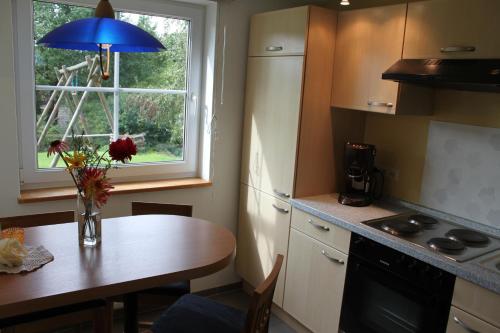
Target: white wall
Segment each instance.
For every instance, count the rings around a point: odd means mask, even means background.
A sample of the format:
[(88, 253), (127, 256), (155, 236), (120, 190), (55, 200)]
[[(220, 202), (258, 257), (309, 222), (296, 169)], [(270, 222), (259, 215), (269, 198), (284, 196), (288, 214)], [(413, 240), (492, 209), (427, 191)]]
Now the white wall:
[[(244, 93), (249, 17), (254, 13), (300, 5), (309, 2), (298, 0), (227, 0), (220, 2), (216, 52), (215, 111), (217, 115), (217, 133), (214, 146), (213, 186), (207, 188), (176, 190), (128, 195), (113, 195), (103, 210), (104, 217), (120, 216), (130, 214), (129, 202), (133, 200), (194, 204), (194, 215), (225, 226), (236, 234), (238, 213), (240, 156)], [(2, 162), (0, 168), (0, 216), (5, 216), (75, 209), (75, 200), (69, 200), (30, 204), (17, 204), (20, 186), (19, 182), (18, 141), (14, 74), (13, 69), (13, 49), (11, 4), (9, 0), (0, 0), (2, 9), (0, 13), (0, 152)], [(238, 281), (231, 264), (227, 269), (212, 276), (193, 282), (193, 289), (210, 288)], [(222, 31), (226, 26), (226, 42), (223, 105), (221, 101), (222, 79)]]

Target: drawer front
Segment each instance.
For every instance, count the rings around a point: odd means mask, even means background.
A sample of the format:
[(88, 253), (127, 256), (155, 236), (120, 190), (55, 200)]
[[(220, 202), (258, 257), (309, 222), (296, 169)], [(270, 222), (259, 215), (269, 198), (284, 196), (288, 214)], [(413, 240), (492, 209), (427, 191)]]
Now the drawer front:
[[(494, 326), (468, 313), (457, 308), (452, 306), (450, 312), (447, 329), (446, 333), (470, 333), (474, 332), (481, 333), (500, 333), (500, 328)], [(498, 307), (496, 310), (499, 311)]]
[(454, 293), (452, 303), (455, 306), (495, 326), (500, 327), (500, 295), (469, 282), (462, 279), (457, 279), (455, 285)]
[(323, 243), (345, 253), (348, 253), (351, 233), (348, 231), (316, 217), (294, 208), (292, 212), (292, 219), (291, 223), (292, 227), (319, 241), (323, 242)]

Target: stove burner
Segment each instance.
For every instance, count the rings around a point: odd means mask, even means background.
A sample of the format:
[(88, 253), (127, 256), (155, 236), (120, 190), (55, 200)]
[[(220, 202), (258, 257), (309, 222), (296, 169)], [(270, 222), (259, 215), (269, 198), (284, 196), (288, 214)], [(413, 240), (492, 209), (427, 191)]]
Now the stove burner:
[(431, 248), (439, 252), (441, 252), (449, 254), (457, 254), (464, 250), (465, 249), (465, 245), (461, 241), (449, 238), (431, 238), (427, 243)]
[(473, 230), (467, 229), (453, 229), (448, 231), (445, 236), (449, 238), (463, 242), (466, 246), (481, 246), (485, 245), (489, 243), (489, 238), (485, 235)]
[(407, 236), (415, 234), (421, 230), (421, 226), (417, 224), (411, 223), (405, 222), (407, 221), (396, 220), (392, 220), (390, 221), (384, 222), (381, 227), (384, 231), (388, 232), (393, 235), (400, 236)]
[(433, 225), (438, 223), (438, 220), (432, 217), (424, 215), (418, 214), (417, 215), (413, 215), (408, 218), (408, 222), (416, 224), (420, 224), (424, 226), (428, 226)]

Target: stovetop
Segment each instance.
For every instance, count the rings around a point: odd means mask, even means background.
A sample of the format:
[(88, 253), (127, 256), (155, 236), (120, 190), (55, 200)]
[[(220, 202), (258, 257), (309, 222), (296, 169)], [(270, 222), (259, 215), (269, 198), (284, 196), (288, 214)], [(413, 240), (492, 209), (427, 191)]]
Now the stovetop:
[(363, 222), (364, 224), (393, 235), (397, 237), (440, 254), (452, 260), (459, 262), (464, 262), (478, 257), (496, 250), (500, 249), (500, 239), (473, 230), (445, 220), (427, 215), (415, 211), (396, 216)]

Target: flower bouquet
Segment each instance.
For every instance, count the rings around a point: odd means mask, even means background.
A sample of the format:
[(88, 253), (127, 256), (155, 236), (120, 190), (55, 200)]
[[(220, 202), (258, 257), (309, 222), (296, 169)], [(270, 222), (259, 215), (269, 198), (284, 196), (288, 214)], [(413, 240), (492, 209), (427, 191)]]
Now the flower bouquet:
[(93, 145), (86, 139), (82, 136), (73, 136), (70, 144), (65, 141), (58, 140), (51, 142), (48, 151), (48, 156), (57, 153), (64, 162), (69, 173), (77, 189), (77, 219), (79, 228), (79, 241), (81, 245), (88, 246), (95, 246), (100, 242), (101, 236), (101, 214), (100, 210), (107, 200), (110, 195), (110, 191), (113, 187), (107, 177), (107, 172), (113, 165), (113, 161), (120, 161), (124, 163), (131, 160), (133, 155), (136, 155), (137, 149), (135, 144), (132, 139), (128, 138), (120, 139), (110, 143), (108, 149), (102, 151), (100, 146)]

